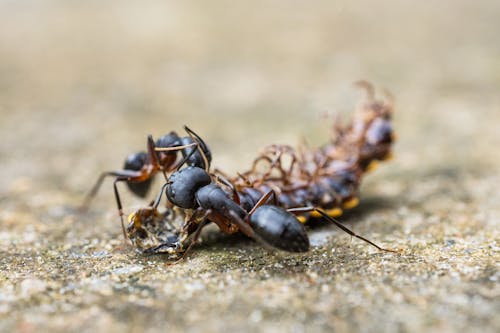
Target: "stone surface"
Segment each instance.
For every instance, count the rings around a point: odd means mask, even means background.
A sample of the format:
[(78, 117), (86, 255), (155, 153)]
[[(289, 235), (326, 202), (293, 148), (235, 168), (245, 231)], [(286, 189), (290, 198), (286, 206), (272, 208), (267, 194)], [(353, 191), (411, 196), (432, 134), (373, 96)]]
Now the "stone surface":
[[(498, 39), (500, 8), (498, 1), (442, 1), (433, 4), (385, 0), (375, 4), (371, 1), (247, 2), (210, 1), (203, 4), (180, 1), (137, 3), (128, 0), (116, 4), (94, 1), (57, 3), (4, 1), (0, 5), (0, 262), (0, 332), (86, 332), (105, 331), (148, 332), (244, 331), (435, 332), (496, 332), (500, 331), (499, 243), (500, 93), (500, 46)], [(172, 267), (163, 256), (141, 256), (123, 244), (110, 181), (106, 182), (88, 214), (78, 214), (76, 208), (101, 171), (119, 168), (127, 154), (145, 148), (146, 134), (160, 135), (188, 124), (208, 140), (214, 155), (214, 165), (231, 173), (247, 168), (260, 147), (274, 142), (296, 144), (304, 136), (313, 146), (326, 141), (329, 127), (321, 115), (326, 111), (348, 115), (358, 95), (349, 84), (356, 79), (367, 79), (391, 91), (396, 98), (395, 127), (399, 136), (394, 159), (363, 179), (360, 206), (341, 218), (351, 229), (382, 245), (401, 249), (401, 255), (382, 253), (328, 225), (310, 227), (313, 248), (306, 254), (269, 253), (242, 236), (224, 236), (211, 227), (188, 259)], [(121, 188), (126, 213), (145, 204)]]

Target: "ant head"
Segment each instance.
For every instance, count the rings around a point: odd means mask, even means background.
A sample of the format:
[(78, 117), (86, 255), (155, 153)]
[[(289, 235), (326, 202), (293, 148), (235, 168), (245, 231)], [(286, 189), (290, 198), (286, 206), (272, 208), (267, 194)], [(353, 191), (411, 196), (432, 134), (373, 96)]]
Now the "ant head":
[(197, 204), (196, 199), (196, 192), (201, 188), (211, 183), (212, 181), (210, 175), (202, 168), (190, 166), (175, 172), (170, 177), (166, 189), (166, 195), (169, 201), (180, 208), (191, 209), (196, 208)]
[[(134, 171), (140, 171), (148, 161), (148, 154), (145, 152), (139, 152), (128, 155), (124, 163), (124, 169)], [(135, 194), (140, 197), (145, 197), (149, 190), (152, 182), (152, 177), (140, 182), (127, 182), (127, 185), (131, 191)]]
[(178, 233), (172, 226), (172, 220), (174, 215), (172, 211), (168, 209), (165, 213), (161, 213), (156, 209), (152, 207), (149, 207), (140, 209), (129, 216), (129, 224), (127, 228), (127, 235), (130, 240), (137, 249), (142, 252), (146, 252), (153, 251), (160, 246), (169, 247), (165, 245), (172, 244), (173, 248), (178, 241)]

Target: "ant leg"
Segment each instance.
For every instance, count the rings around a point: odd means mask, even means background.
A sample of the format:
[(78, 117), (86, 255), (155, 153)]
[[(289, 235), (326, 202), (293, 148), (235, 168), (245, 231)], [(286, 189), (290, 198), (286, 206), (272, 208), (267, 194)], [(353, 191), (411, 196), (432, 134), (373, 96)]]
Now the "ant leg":
[(318, 213), (330, 222), (334, 224), (345, 232), (352, 236), (362, 240), (371, 245), (382, 251), (390, 252), (395, 253), (399, 253), (398, 251), (390, 249), (386, 249), (381, 247), (369, 240), (357, 234), (343, 225), (338, 221), (330, 216), (320, 209), (313, 207), (300, 207), (298, 208), (294, 208), (288, 209), (289, 212), (296, 213), (310, 212), (313, 211)]
[[(191, 242), (180, 258), (172, 262), (167, 263), (167, 265), (174, 265), (186, 258), (187, 254), (191, 251), (192, 248), (196, 243), (199, 238), (200, 235), (203, 227), (207, 224), (208, 220), (208, 215), (212, 212), (211, 210), (207, 210), (204, 215), (203, 214), (202, 220), (198, 225), (195, 231), (192, 239)], [(194, 223), (191, 216), (190, 222), (189, 220), (188, 223)]]
[(288, 171), (286, 171), (286, 176), (289, 178), (291, 175), (295, 165), (297, 162), (297, 158), (294, 153), (294, 155), (292, 155), (292, 158)]
[(153, 149), (157, 152), (171, 151), (175, 151), (182, 150), (182, 149), (194, 146), (196, 146), (199, 144), (196, 142), (194, 142), (189, 144), (177, 146), (171, 147), (156, 147)]
[(257, 208), (267, 203), (270, 197), (273, 196), (273, 203), (276, 207), (278, 204), (277, 199), (277, 195), (275, 191), (274, 190), (270, 190), (259, 199), (259, 200), (250, 211), (247, 216), (251, 216)]
[(85, 212), (89, 207), (92, 200), (96, 195), (102, 184), (104, 180), (107, 176), (121, 177), (125, 177), (133, 180), (136, 178), (141, 178), (143, 177), (141, 172), (126, 170), (122, 170), (118, 171), (112, 171), (104, 172), (101, 174), (91, 190), (86, 196), (82, 204), (79, 209), (81, 212)]
[[(83, 212), (87, 210), (92, 200), (95, 196), (103, 183), (105, 177), (112, 176), (119, 178), (123, 178), (127, 181), (136, 182), (141, 182), (150, 178), (154, 173), (160, 169), (164, 169), (160, 165), (158, 156), (155, 150), (155, 144), (151, 135), (148, 135), (147, 142), (147, 160), (140, 170), (127, 170), (127, 169), (115, 171), (110, 171), (102, 173), (95, 184), (85, 198), (80, 208)], [(164, 174), (167, 180), (165, 173)]]
[(164, 175), (165, 180), (169, 180), (164, 169), (160, 164), (160, 158), (156, 150), (156, 145), (153, 139), (152, 135), (148, 135), (147, 142), (148, 154), (148, 158), (153, 167), (161, 170), (163, 175)]
[(217, 174), (222, 176), (226, 178), (228, 178), (230, 177), (226, 174), (228, 173), (226, 173), (221, 170), (217, 168), (214, 168), (213, 171), (214, 174)]
[[(128, 182), (133, 180), (133, 178), (128, 177), (118, 177), (113, 183), (113, 187), (116, 201), (118, 209), (118, 213), (120, 218), (121, 226), (124, 239), (128, 239), (126, 232), (125, 223), (124, 224), (123, 213), (123, 208), (117, 185), (118, 182)], [(162, 188), (162, 191), (165, 186), (165, 184)], [(161, 199), (161, 195), (160, 198), (158, 199)]]
[[(165, 181), (168, 181), (168, 179), (165, 168), (167, 168), (170, 166), (165, 166), (160, 164), (160, 156), (158, 155), (158, 151), (162, 151), (161, 148), (157, 148), (152, 136), (153, 135), (148, 135), (147, 142), (149, 164), (152, 165), (153, 169), (149, 172), (152, 174), (157, 170), (161, 170), (163, 175), (165, 179)], [(185, 147), (173, 147), (177, 150), (184, 148)], [(175, 161), (175, 159), (172, 163), (172, 165)]]
[(276, 164), (275, 166), (278, 170), (281, 175), (281, 180), (285, 181), (286, 183), (287, 179), (287, 172), (284, 170), (282, 160), (283, 154), (287, 152), (285, 150), (284, 148), (286, 147), (277, 147), (281, 149), (280, 150), (276, 159)]
[(176, 171), (179, 171), (180, 169), (189, 159), (197, 150), (199, 148), (199, 144), (197, 142), (196, 147), (196, 148), (192, 150), (189, 154), (190, 155), (185, 156), (181, 161), (175, 168)]
[(208, 220), (207, 216), (208, 210), (202, 221), (202, 222), (199, 223), (197, 228), (189, 245), (186, 250), (182, 255), (181, 257), (177, 262), (186, 258), (188, 254), (191, 250), (192, 248), (197, 242), (201, 233), (203, 227), (207, 224)]
[(117, 186), (117, 183), (121, 181), (127, 181), (127, 179), (125, 178), (118, 178), (114, 181), (113, 185), (115, 197), (118, 209), (118, 213), (120, 218), (123, 236), (126, 241), (128, 239), (123, 218), (123, 212), (122, 205), (119, 193)]
[(88, 207), (89, 207), (92, 200), (95, 196), (100, 188), (105, 178), (105, 177), (114, 175), (110, 172), (103, 172), (99, 177), (97, 181), (92, 188), (90, 192), (89, 191), (85, 197), (83, 202), (79, 208), (79, 211), (83, 212), (87, 211)]
[(245, 182), (247, 186), (252, 187), (253, 183), (248, 179), (248, 177), (243, 174), (239, 172), (237, 172), (237, 176), (243, 181)]
[(269, 170), (267, 170), (264, 174), (263, 172), (262, 179), (263, 181), (268, 180), (271, 175), (272, 174), (274, 169), (277, 168), (277, 164), (280, 158), (280, 155), (276, 156), (275, 155), (274, 159), (269, 159), (270, 163), (270, 165)]
[(258, 164), (261, 161), (265, 161), (269, 163), (271, 166), (273, 163), (273, 161), (269, 156), (262, 154), (253, 161), (251, 170), (248, 172), (252, 173), (256, 173)]
[(147, 140), (147, 148), (149, 161), (152, 165), (157, 166), (159, 166), (159, 159), (157, 154), (155, 150), (155, 144), (152, 135), (148, 135)]

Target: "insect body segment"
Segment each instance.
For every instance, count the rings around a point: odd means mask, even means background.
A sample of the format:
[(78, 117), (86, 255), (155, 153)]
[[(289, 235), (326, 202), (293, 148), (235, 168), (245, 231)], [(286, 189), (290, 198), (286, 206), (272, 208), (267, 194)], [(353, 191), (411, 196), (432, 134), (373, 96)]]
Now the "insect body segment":
[(295, 252), (306, 252), (309, 248), (309, 240), (304, 227), (293, 214), (280, 207), (272, 205), (263, 205), (256, 209), (249, 219), (250, 223), (254, 231), (260, 235), (265, 241), (275, 247), (286, 251)]

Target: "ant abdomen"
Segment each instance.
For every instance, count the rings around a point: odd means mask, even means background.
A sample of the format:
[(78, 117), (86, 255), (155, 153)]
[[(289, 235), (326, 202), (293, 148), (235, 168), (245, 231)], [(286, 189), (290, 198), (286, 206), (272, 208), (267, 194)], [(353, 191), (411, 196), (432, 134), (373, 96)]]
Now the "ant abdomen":
[[(124, 163), (124, 170), (139, 171), (143, 168), (146, 163), (149, 155), (145, 152), (139, 152), (128, 155)], [(150, 177), (143, 181), (137, 182), (131, 182), (127, 181), (126, 183), (128, 187), (133, 193), (142, 198), (146, 196), (151, 186), (152, 181), (154, 177)]]
[(273, 246), (280, 249), (291, 252), (306, 252), (309, 248), (309, 240), (305, 228), (293, 214), (280, 207), (271, 205), (262, 205), (256, 209), (250, 217), (249, 221), (254, 232), (261, 237), (264, 241)]

